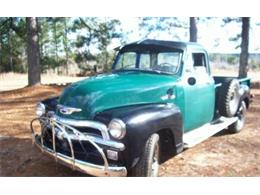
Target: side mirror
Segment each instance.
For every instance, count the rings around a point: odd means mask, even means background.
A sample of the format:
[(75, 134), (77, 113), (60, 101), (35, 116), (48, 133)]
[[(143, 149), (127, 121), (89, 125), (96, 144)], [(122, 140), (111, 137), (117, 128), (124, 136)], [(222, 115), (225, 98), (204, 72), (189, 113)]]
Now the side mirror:
[(188, 77), (188, 84), (191, 85), (195, 85), (196, 83), (196, 79), (194, 77), (190, 77), (189, 79)]

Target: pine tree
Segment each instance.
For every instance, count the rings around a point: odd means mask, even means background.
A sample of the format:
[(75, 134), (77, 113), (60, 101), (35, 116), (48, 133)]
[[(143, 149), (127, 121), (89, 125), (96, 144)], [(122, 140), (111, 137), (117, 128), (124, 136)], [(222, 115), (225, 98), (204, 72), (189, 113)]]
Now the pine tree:
[(239, 69), (239, 77), (247, 77), (248, 67), (248, 59), (249, 53), (248, 55), (249, 40), (249, 36), (250, 22), (250, 18), (248, 17), (243, 17), (242, 20), (242, 26), (241, 39), (242, 37), (241, 44), (240, 62)]
[(197, 30), (196, 19), (195, 17), (191, 17), (189, 18), (190, 22), (190, 32), (189, 30), (190, 34), (190, 42), (197, 42)]
[(36, 18), (32, 17), (28, 17), (27, 19), (26, 17), (27, 38), (27, 49), (28, 69), (28, 85), (31, 86), (38, 84), (40, 84), (41, 80), (41, 76), (40, 57), (39, 46), (38, 39), (38, 35), (37, 22)]

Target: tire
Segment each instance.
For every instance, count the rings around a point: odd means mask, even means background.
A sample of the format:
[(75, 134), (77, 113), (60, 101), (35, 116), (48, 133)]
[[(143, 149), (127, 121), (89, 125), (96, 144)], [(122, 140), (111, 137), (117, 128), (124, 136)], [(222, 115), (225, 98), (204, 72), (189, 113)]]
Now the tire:
[(238, 118), (238, 120), (234, 123), (228, 127), (228, 131), (231, 133), (239, 133), (242, 129), (244, 127), (246, 114), (247, 109), (245, 101), (242, 101), (238, 110), (238, 111), (236, 115)]
[(160, 147), (159, 146), (159, 135), (157, 134), (152, 134), (146, 142), (144, 152), (139, 161), (136, 165), (131, 171), (131, 176), (140, 177), (154, 177), (158, 176), (159, 164)]
[(225, 82), (223, 82), (218, 94), (218, 108), (220, 115), (227, 117), (234, 117), (237, 112), (239, 104), (240, 99), (239, 90), (239, 81), (236, 79), (232, 79), (232, 80)]

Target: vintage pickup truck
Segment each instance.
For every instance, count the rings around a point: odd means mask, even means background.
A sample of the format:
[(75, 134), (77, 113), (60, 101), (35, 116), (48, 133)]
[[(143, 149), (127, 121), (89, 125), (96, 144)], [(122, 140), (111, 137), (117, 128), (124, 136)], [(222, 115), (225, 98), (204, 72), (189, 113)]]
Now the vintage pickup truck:
[(110, 74), (101, 74), (72, 84), (66, 88), (60, 96), (47, 99), (40, 102), (35, 109), (38, 117), (31, 122), (31, 127), (34, 143), (45, 153), (53, 157), (59, 162), (85, 173), (96, 176), (157, 176), (160, 163), (183, 151), (185, 148), (189, 148), (224, 129), (232, 133), (237, 133), (243, 128), (245, 121), (245, 115), (250, 103), (250, 79), (246, 78), (222, 77), (212, 77), (207, 52), (203, 47), (195, 43), (178, 42), (154, 40), (144, 40), (123, 46), (119, 50)]

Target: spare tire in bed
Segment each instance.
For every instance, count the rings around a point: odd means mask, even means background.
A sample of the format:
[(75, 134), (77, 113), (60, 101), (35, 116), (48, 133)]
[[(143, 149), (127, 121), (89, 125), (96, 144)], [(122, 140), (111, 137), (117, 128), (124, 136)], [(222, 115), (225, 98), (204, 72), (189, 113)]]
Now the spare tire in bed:
[(221, 87), (220, 87), (218, 95), (218, 108), (220, 115), (227, 117), (233, 117), (236, 113), (238, 109), (240, 97), (239, 92), (239, 81), (236, 79), (231, 79), (233, 80), (225, 81), (223, 82)]

